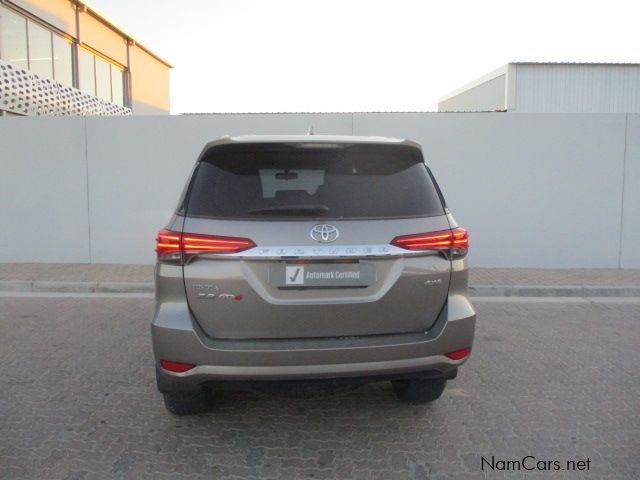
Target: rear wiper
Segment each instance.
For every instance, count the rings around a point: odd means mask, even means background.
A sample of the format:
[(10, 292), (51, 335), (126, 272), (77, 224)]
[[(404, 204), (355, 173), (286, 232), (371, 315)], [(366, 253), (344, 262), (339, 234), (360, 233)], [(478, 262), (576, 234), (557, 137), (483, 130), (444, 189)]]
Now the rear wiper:
[(247, 213), (253, 215), (310, 215), (327, 214), (329, 210), (328, 206), (317, 204), (319, 205), (299, 205), (268, 207), (251, 210)]

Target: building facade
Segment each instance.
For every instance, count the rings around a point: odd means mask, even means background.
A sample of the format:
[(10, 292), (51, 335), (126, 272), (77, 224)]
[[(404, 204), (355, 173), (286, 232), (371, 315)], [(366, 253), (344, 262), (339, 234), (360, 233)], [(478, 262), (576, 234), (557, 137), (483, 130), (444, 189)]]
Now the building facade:
[(130, 35), (85, 2), (73, 0), (0, 0), (0, 115), (123, 115), (168, 114), (170, 109), (169, 100), (169, 72), (172, 67), (169, 63), (145, 47)]
[(592, 63), (548, 63), (521, 62), (507, 64), (440, 98), (438, 105), (438, 112), (475, 112), (498, 111), (532, 113), (640, 113), (640, 64)]

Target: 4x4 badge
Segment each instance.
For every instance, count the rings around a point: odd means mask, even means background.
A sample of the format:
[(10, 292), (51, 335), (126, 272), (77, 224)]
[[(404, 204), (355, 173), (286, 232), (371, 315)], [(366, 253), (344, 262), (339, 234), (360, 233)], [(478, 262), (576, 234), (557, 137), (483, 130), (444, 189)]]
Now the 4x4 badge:
[(335, 241), (339, 236), (339, 232), (337, 228), (331, 225), (327, 224), (319, 224), (314, 226), (311, 230), (310, 235), (313, 240), (323, 243), (327, 243)]

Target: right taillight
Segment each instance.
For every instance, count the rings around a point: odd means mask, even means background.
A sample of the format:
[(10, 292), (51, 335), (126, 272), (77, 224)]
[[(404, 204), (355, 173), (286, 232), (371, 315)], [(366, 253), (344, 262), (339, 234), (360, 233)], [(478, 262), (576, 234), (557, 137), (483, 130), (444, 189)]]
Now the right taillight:
[(467, 254), (469, 246), (468, 230), (457, 226), (456, 228), (431, 232), (407, 235), (395, 237), (392, 241), (391, 244), (400, 248), (413, 251), (428, 250), (449, 251), (454, 257), (461, 257)]
[(182, 263), (185, 254), (212, 253), (237, 253), (257, 246), (252, 240), (246, 238), (211, 235), (197, 234), (167, 230), (163, 230), (158, 233), (156, 240), (156, 251), (158, 256), (158, 260), (169, 263)]

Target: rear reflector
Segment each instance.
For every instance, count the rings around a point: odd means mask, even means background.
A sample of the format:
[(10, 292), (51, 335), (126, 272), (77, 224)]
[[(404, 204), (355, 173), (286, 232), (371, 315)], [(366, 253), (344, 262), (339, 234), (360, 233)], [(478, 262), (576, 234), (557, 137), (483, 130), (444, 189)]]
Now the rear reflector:
[(195, 367), (195, 365), (193, 364), (179, 362), (175, 362), (166, 360), (162, 360), (161, 363), (162, 368), (166, 370), (179, 373), (187, 371)]
[(411, 250), (431, 250), (460, 249), (466, 251), (469, 247), (468, 231), (460, 227), (450, 230), (444, 230), (396, 237), (392, 240), (391, 244), (404, 249)]
[(469, 348), (465, 348), (458, 350), (445, 354), (447, 357), (453, 360), (460, 360), (465, 358), (469, 356), (471, 349)]
[(175, 232), (170, 230), (163, 230), (158, 233), (156, 240), (156, 251), (160, 260), (179, 261), (182, 253), (237, 253), (252, 248), (256, 246), (252, 240), (245, 238)]

